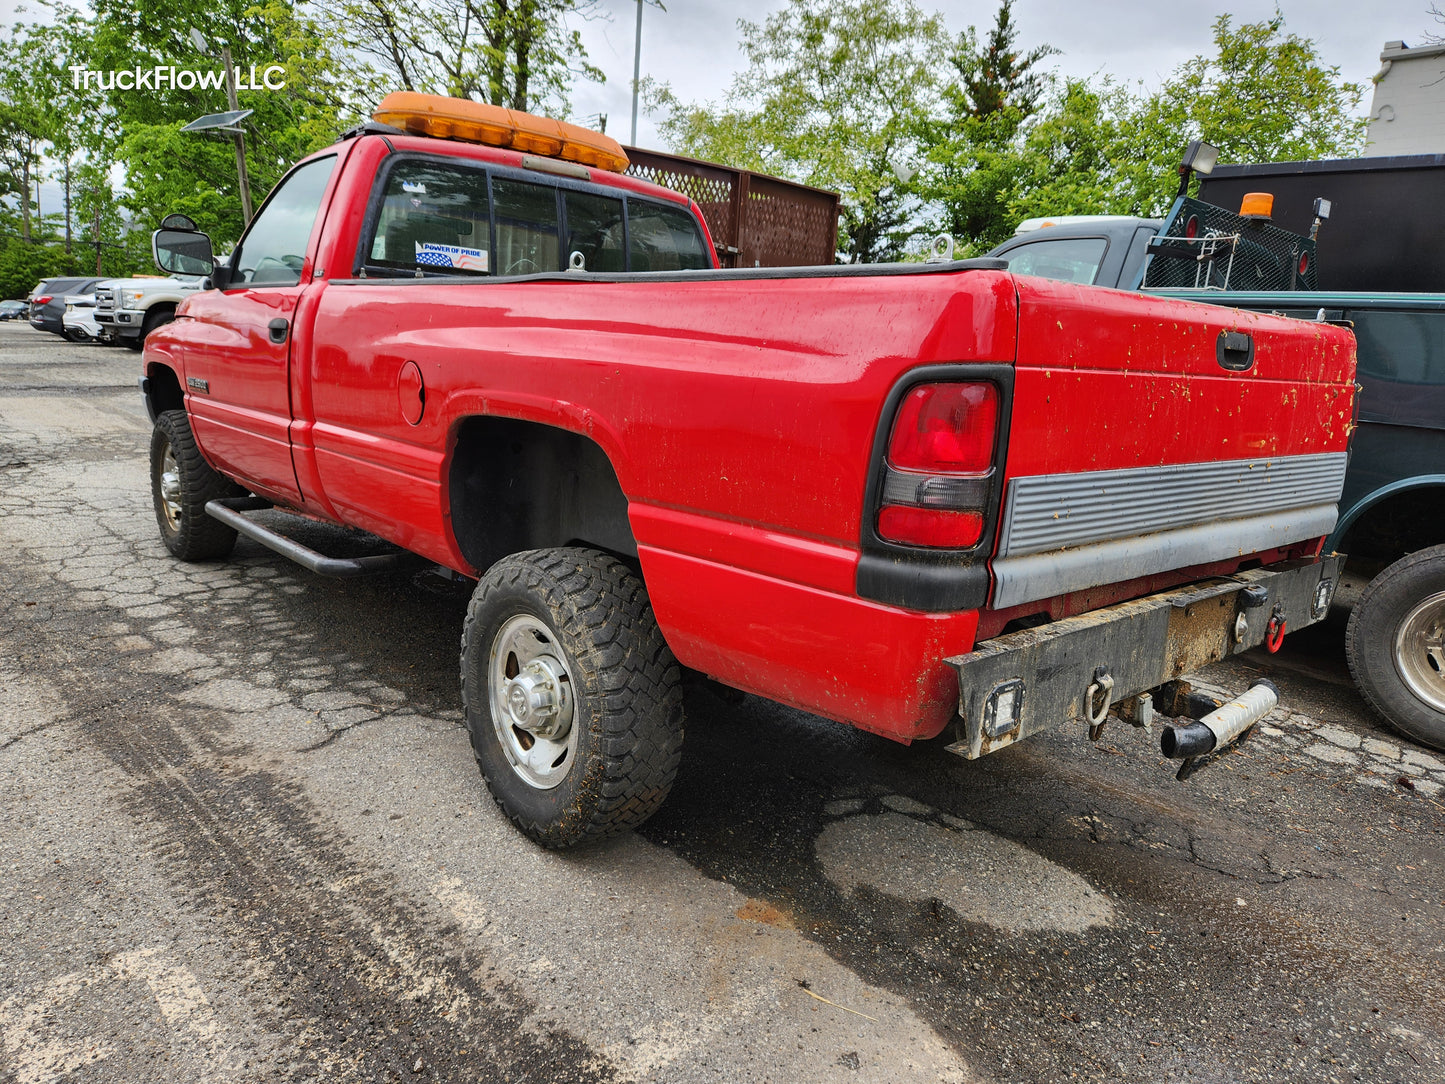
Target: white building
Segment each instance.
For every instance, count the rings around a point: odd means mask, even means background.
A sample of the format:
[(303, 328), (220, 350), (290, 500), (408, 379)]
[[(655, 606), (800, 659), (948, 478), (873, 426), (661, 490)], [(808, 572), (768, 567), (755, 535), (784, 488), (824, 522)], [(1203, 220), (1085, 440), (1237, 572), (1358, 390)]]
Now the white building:
[(1445, 43), (1410, 48), (1402, 41), (1386, 42), (1381, 57), (1382, 67), (1376, 76), (1368, 129), (1366, 156), (1386, 156), (1445, 153)]

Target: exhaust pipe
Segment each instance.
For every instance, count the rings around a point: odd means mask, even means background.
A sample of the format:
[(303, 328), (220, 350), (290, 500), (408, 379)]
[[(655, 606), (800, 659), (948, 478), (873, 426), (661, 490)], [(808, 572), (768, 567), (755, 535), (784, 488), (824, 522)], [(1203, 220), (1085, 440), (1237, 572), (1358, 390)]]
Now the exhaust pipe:
[(1278, 688), (1267, 679), (1259, 679), (1240, 696), (1210, 712), (1201, 719), (1184, 726), (1167, 726), (1161, 731), (1161, 751), (1167, 758), (1184, 760), (1178, 776), (1181, 781), (1194, 771), (1196, 759), (1224, 749), (1234, 742), (1279, 703)]

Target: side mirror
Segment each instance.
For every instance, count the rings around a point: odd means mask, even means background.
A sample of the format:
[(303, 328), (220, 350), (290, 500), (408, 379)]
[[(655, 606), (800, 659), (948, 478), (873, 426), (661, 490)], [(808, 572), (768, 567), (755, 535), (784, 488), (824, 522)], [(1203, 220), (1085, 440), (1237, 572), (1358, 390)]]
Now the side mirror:
[(155, 262), (160, 269), (171, 274), (196, 275), (210, 275), (214, 271), (215, 263), (211, 239), (207, 234), (193, 230), (162, 228), (152, 234), (152, 249)]

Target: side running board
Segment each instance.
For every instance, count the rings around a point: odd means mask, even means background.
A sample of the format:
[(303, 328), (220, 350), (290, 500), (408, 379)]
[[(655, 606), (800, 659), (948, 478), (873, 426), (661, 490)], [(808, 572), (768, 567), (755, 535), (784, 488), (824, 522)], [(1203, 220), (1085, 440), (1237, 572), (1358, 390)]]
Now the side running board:
[(417, 555), (403, 551), (387, 554), (350, 558), (334, 558), (328, 557), (244, 516), (243, 512), (268, 510), (275, 506), (270, 501), (254, 496), (211, 500), (205, 506), (205, 513), (316, 574), (337, 578), (347, 578), (408, 567), (422, 567), (429, 563)]

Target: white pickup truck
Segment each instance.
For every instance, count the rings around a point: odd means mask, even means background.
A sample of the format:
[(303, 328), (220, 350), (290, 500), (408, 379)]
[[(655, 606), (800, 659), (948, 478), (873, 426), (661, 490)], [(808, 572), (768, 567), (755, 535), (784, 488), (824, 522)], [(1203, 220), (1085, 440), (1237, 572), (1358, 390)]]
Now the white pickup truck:
[(106, 338), (139, 350), (152, 330), (172, 320), (179, 303), (200, 288), (203, 277), (175, 275), (163, 278), (151, 277), (106, 280), (96, 288), (96, 321)]

